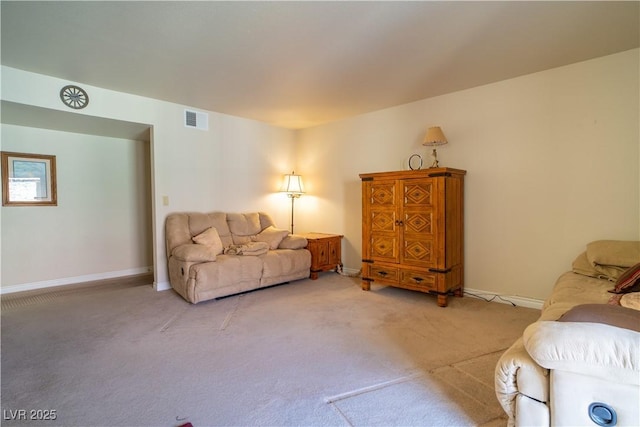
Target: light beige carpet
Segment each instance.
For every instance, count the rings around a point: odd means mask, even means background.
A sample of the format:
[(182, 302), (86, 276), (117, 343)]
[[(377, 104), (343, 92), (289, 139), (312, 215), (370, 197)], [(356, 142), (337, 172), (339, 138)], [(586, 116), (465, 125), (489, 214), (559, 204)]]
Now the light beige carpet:
[(374, 285), (369, 293), (362, 291), (358, 280), (326, 272), (317, 281), (303, 280), (238, 296), (191, 305), (171, 291), (157, 293), (149, 286), (107, 286), (2, 307), (2, 413), (23, 409), (56, 409), (56, 421), (2, 419), (2, 425), (127, 426), (176, 426), (189, 422), (196, 426), (353, 426), (506, 425), (506, 421), (493, 393), (493, 370), (498, 357), (539, 315), (539, 311), (469, 298), (451, 298), (449, 308), (439, 308), (431, 295)]

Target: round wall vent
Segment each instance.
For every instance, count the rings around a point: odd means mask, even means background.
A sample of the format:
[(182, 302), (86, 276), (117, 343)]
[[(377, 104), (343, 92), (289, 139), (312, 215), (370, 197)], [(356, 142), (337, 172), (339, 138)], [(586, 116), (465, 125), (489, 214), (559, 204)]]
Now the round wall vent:
[(60, 97), (63, 103), (69, 107), (75, 109), (81, 109), (86, 107), (89, 102), (89, 98), (85, 90), (77, 86), (73, 85), (67, 85), (61, 89), (60, 93)]

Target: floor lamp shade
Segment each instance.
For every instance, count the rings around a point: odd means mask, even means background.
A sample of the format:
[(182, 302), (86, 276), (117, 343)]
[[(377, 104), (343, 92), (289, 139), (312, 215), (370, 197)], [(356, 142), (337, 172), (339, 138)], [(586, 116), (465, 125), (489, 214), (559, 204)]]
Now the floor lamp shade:
[(294, 171), (291, 172), (293, 173), (284, 175), (284, 179), (280, 191), (287, 193), (288, 197), (291, 198), (291, 232), (293, 235), (294, 229), (294, 203), (295, 199), (300, 197), (301, 195), (305, 193), (301, 175), (296, 175)]
[(284, 175), (283, 183), (280, 191), (285, 192), (291, 197), (298, 197), (302, 194), (304, 194), (304, 188), (301, 176), (294, 173), (296, 172), (291, 172), (293, 173)]

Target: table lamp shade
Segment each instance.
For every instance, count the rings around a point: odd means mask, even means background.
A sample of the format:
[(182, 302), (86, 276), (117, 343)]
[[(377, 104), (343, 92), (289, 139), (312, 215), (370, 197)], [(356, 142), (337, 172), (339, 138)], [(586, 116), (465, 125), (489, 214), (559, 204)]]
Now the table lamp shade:
[(448, 143), (448, 141), (440, 127), (429, 127), (424, 139), (423, 145), (428, 146), (433, 146), (442, 145)]

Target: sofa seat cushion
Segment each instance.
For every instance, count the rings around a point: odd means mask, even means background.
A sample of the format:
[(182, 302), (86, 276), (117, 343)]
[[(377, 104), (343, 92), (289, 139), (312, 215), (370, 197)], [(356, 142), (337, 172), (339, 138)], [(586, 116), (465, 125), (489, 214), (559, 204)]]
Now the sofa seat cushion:
[[(234, 285), (242, 282), (259, 283), (262, 273), (262, 262), (259, 257), (248, 256), (222, 255), (218, 255), (216, 262), (202, 263), (191, 266), (190, 273), (191, 277), (196, 281), (196, 288), (205, 292), (208, 288), (221, 288)], [(238, 288), (237, 293), (247, 289)]]
[(572, 272), (566, 272), (558, 278), (551, 294), (544, 303), (541, 316), (539, 320), (556, 320), (573, 307), (578, 305), (594, 303), (607, 304), (612, 295), (607, 290), (610, 290), (612, 285), (609, 281), (586, 276)]
[(260, 257), (264, 263), (263, 268), (263, 279), (269, 279), (288, 275), (293, 272), (306, 271), (310, 268), (311, 262), (310, 252), (306, 250), (276, 249), (278, 250), (271, 250), (266, 254)]

